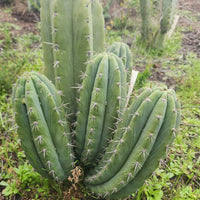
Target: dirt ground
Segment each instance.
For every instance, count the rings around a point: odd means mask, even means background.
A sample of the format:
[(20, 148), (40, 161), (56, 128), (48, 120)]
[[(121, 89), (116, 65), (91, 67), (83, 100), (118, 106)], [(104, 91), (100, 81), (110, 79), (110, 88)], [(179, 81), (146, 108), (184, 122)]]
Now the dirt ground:
[(179, 0), (179, 9), (184, 12), (182, 13), (189, 11), (191, 16), (191, 19), (189, 19), (185, 17), (181, 17), (177, 26), (185, 28), (191, 27), (191, 29), (192, 30), (183, 32), (183, 37), (182, 48), (184, 52), (190, 51), (196, 53), (199, 58), (200, 56), (200, 1), (198, 0)]
[[(12, 6), (12, 14), (11, 14), (8, 12), (1, 12), (1, 9), (7, 9), (6, 5), (4, 5), (0, 3), (0, 23), (10, 23), (14, 24), (20, 28), (16, 30), (14, 27), (12, 30), (12, 35), (13, 37), (24, 34), (27, 34), (31, 32), (35, 34), (38, 33), (38, 29), (36, 25), (36, 22), (39, 22), (39, 13), (33, 12), (28, 12), (26, 3), (24, 3), (18, 0), (16, 0), (14, 4), (10, 6)], [(1, 35), (0, 38), (1, 40)]]

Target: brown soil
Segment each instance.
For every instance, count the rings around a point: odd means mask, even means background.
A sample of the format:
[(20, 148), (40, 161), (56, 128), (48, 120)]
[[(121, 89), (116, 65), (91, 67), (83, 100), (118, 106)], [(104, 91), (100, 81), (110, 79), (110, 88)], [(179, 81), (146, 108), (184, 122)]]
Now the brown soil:
[(200, 1), (198, 0), (179, 0), (179, 9), (184, 12), (182, 13), (189, 11), (190, 19), (187, 17), (182, 17), (180, 18), (178, 26), (186, 29), (187, 30), (189, 26), (192, 29), (189, 31), (183, 31), (183, 34), (182, 49), (185, 54), (187, 54), (187, 52), (192, 52), (196, 53), (199, 58), (200, 56)]
[[(182, 46), (180, 51), (183, 53), (183, 62), (187, 55), (187, 54), (191, 52), (196, 53), (197, 57), (199, 57), (200, 59), (200, 1), (196, 0), (179, 0), (179, 2), (178, 6), (180, 14), (178, 13), (180, 17), (177, 26), (177, 28), (181, 28), (182, 38), (183, 36), (182, 42)], [(183, 80), (175, 79), (175, 78), (170, 76), (170, 77), (165, 74), (170, 73), (170, 69), (168, 68), (169, 69), (162, 68), (162, 63), (156, 63), (156, 60), (155, 63), (151, 69), (151, 76), (149, 79), (152, 81), (160, 82), (165, 83), (168, 87), (176, 89), (176, 85), (182, 81)], [(143, 72), (145, 68), (146, 67), (136, 66), (135, 69), (141, 72)], [(173, 63), (180, 62), (177, 60), (172, 60)], [(170, 62), (170, 57), (169, 60)]]
[[(13, 5), (12, 14), (11, 14), (7, 12), (2, 12), (0, 11), (0, 23), (11, 23), (16, 25), (19, 29), (12, 28), (11, 31), (13, 38), (20, 35), (27, 34), (31, 32), (35, 34), (38, 33), (38, 29), (36, 25), (37, 22), (39, 22), (39, 14), (37, 13), (32, 12), (28, 12), (26, 4), (18, 0), (16, 0), (14, 4)], [(0, 10), (1, 10), (2, 7), (6, 5), (0, 5)], [(0, 39), (2, 39), (1, 37), (0, 35)], [(4, 10), (6, 8), (5, 6)]]

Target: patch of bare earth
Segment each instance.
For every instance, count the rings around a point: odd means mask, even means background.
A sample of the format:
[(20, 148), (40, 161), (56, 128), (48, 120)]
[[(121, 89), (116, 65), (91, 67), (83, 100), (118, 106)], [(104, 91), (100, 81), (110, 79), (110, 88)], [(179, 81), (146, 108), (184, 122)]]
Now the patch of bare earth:
[[(200, 59), (200, 0), (179, 0), (178, 7), (178, 8), (180, 12), (180, 17), (177, 26), (178, 27), (182, 28), (182, 46), (180, 51), (183, 53), (183, 59), (188, 53), (192, 52), (195, 53)], [(151, 75), (150, 80), (153, 81), (165, 83), (168, 87), (172, 88), (176, 88), (177, 83), (181, 83), (181, 79), (177, 79), (172, 76), (167, 76), (167, 73), (171, 71), (170, 70), (162, 67), (162, 63), (158, 62), (157, 64), (156, 60), (154, 64), (153, 63), (153, 68), (151, 68)], [(140, 66), (138, 68), (136, 65), (135, 69), (141, 72), (143, 72), (145, 68)], [(174, 63), (179, 62), (178, 60), (174, 60), (174, 57), (172, 61)], [(170, 62), (170, 58), (168, 58), (169, 60)]]
[[(182, 12), (183, 11), (182, 15), (180, 18), (178, 26), (186, 30), (184, 31), (183, 32), (182, 50), (186, 55), (188, 51), (196, 53), (199, 58), (200, 56), (200, 1), (198, 0), (179, 0), (179, 8)], [(185, 13), (188, 12), (189, 10), (189, 13)]]
[(37, 22), (39, 22), (39, 13), (29, 12), (28, 12), (27, 8), (26, 3), (20, 2), (22, 1), (17, 0), (13, 5), (12, 13), (8, 12), (3, 12), (3, 9), (7, 9), (2, 7), (4, 6), (2, 5), (1, 4), (0, 11), (0, 23), (3, 24), (8, 23), (16, 25), (19, 29), (18, 28), (16, 29), (15, 27), (11, 28), (10, 33), (11, 31), (12, 35), (13, 38), (17, 36), (27, 34), (31, 32), (35, 34), (38, 33), (38, 29), (36, 25)]

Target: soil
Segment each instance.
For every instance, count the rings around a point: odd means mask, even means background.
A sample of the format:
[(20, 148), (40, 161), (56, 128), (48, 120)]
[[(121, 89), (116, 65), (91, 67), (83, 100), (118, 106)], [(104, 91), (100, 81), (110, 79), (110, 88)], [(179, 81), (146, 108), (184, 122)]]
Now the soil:
[(188, 27), (192, 27), (190, 31), (184, 31), (182, 32), (183, 34), (182, 49), (184, 53), (186, 53), (190, 51), (196, 53), (199, 58), (200, 56), (200, 1), (198, 0), (179, 0), (179, 9), (184, 12), (188, 12), (189, 11), (191, 18), (189, 19), (185, 17), (182, 17), (180, 18), (178, 26), (184, 28), (188, 29)]
[[(37, 23), (40, 19), (39, 18), (39, 13), (35, 12), (30, 12), (28, 11), (26, 3), (22, 2), (23, 1), (16, 0), (15, 3), (12, 4), (13, 8), (12, 9), (12, 14), (11, 14), (8, 12), (1, 12), (1, 9), (5, 9), (7, 8), (6, 5), (2, 4), (0, 4), (0, 23), (11, 23), (16, 25), (19, 29), (12, 28), (11, 31), (13, 38), (19, 35), (27, 34), (31, 32), (35, 34), (39, 32), (38, 30)], [(0, 35), (0, 39), (2, 39), (1, 37)]]
[[(195, 52), (200, 59), (200, 0), (179, 0), (179, 8), (183, 13), (189, 11), (190, 19), (183, 14), (180, 18), (177, 26), (181, 28), (182, 36), (183, 34), (182, 46), (181, 50), (185, 56), (189, 52)], [(13, 5), (12, 14), (5, 12), (1, 12), (1, 9), (5, 9), (5, 5), (0, 2), (0, 23), (4, 23), (8, 22), (17, 25), (19, 29), (12, 28), (11, 30), (13, 38), (19, 35), (27, 34), (31, 32), (35, 34), (39, 32), (38, 29), (37, 24), (40, 20), (39, 17), (39, 13), (33, 12), (29, 12), (27, 9), (27, 4), (19, 0), (16, 0)], [(164, 69), (158, 64), (153, 65), (152, 72), (151, 70), (152, 75), (149, 79), (160, 82), (163, 82), (169, 86), (174, 86), (177, 80), (171, 77), (166, 77), (166, 69)], [(85, 198), (78, 193), (77, 191), (73, 191), (73, 195), (79, 199), (84, 200)], [(136, 66), (136, 70), (143, 72), (145, 67)], [(66, 194), (66, 198), (69, 199), (68, 194)], [(120, 5), (116, 5), (117, 6), (113, 8), (118, 8)], [(134, 11), (133, 15), (134, 17), (136, 13)], [(3, 39), (0, 34), (0, 40)], [(188, 27), (191, 27), (189, 32)], [(3, 198), (0, 194), (0, 199)]]
[[(196, 54), (199, 59), (200, 57), (200, 1), (196, 0), (179, 0), (178, 6), (179, 12), (181, 12), (179, 20), (176, 28), (180, 28), (183, 39), (182, 40), (182, 46), (180, 51), (183, 53), (183, 57), (182, 61), (184, 62), (184, 60), (186, 57), (188, 53), (192, 52)], [(168, 69), (162, 68), (162, 64), (161, 63), (157, 63), (153, 65), (153, 69), (151, 71), (152, 76), (151, 74), (150, 80), (153, 81), (165, 83), (167, 86), (176, 90), (176, 86), (178, 82), (180, 83), (182, 80), (169, 76), (165, 74), (170, 73), (170, 69)], [(173, 63), (180, 62), (174, 60)], [(190, 27), (190, 31), (188, 31), (188, 27)], [(186, 14), (183, 13), (188, 13), (186, 17)], [(191, 17), (189, 19), (188, 16), (189, 16)], [(141, 71), (141, 69), (138, 70)]]

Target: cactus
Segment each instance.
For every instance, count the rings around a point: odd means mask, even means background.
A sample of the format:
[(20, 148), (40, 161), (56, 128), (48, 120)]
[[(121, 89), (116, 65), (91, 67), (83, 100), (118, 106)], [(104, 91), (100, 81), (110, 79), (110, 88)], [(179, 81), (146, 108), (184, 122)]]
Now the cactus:
[(158, 88), (152, 89), (145, 89), (138, 98), (133, 101), (128, 108), (124, 108), (124, 96), (126, 88), (125, 68), (121, 60), (115, 55), (111, 53), (103, 53), (93, 58), (88, 65), (84, 75), (82, 87), (80, 90), (80, 96), (75, 133), (75, 149), (73, 148), (74, 144), (72, 140), (70, 130), (68, 125), (64, 118), (64, 111), (62, 107), (60, 94), (45, 76), (32, 72), (19, 79), (13, 91), (13, 102), (16, 112), (16, 121), (19, 127), (19, 134), (22, 142), (22, 146), (30, 162), (37, 171), (43, 176), (61, 181), (66, 180), (69, 175), (76, 159), (85, 172), (85, 176), (84, 180), (88, 189), (95, 194), (113, 199), (123, 198), (136, 191), (152, 173), (157, 168), (160, 159), (163, 159), (169, 146), (173, 141), (180, 123), (180, 103), (177, 101), (174, 90), (162, 90)]
[(150, 39), (151, 23), (150, 19), (151, 13), (151, 0), (140, 0), (140, 4), (141, 16), (142, 20), (141, 31), (142, 38), (144, 41), (148, 41)]
[(133, 102), (129, 109), (125, 112), (124, 117), (118, 125), (117, 131), (116, 131), (112, 140), (106, 150), (102, 159), (94, 169), (91, 169), (86, 177), (87, 187), (94, 193), (105, 196), (112, 196), (108, 198), (117, 199), (129, 195), (141, 186), (146, 178), (156, 169), (158, 161), (166, 154), (166, 149), (173, 139), (175, 135), (175, 131), (179, 124), (180, 112), (176, 110), (179, 108), (177, 101), (174, 96), (173, 92), (170, 90), (165, 91), (153, 90), (153, 92), (143, 101), (132, 115), (132, 117), (128, 119), (131, 113), (130, 110), (132, 106), (134, 106), (135, 102)]
[[(140, 170), (132, 181), (121, 190), (115, 194), (111, 196), (111, 199), (117, 199), (124, 198), (132, 193), (134, 193), (138, 188), (142, 186), (145, 180), (149, 178), (149, 177), (154, 171), (158, 166), (160, 160), (164, 159), (166, 153), (169, 146), (173, 141), (176, 135), (176, 131), (179, 127), (181, 114), (180, 111), (180, 104), (172, 94), (171, 93), (169, 97), (168, 95), (168, 108), (166, 112), (165, 119), (169, 123), (165, 123), (162, 125), (160, 133), (156, 139), (154, 146), (151, 151), (141, 170)], [(175, 125), (174, 123), (175, 120)]]
[[(180, 105), (173, 90), (156, 88), (146, 89), (128, 106), (127, 101), (127, 80), (129, 80), (128, 72), (131, 68), (131, 54), (128, 46), (122, 43), (115, 43), (108, 49), (108, 53), (103, 53), (93, 56), (97, 52), (101, 52), (104, 48), (104, 40), (102, 11), (98, 0), (42, 0), (41, 5), (42, 32), (45, 66), (44, 71), (48, 78), (35, 72), (27, 73), (18, 80), (13, 91), (13, 103), (16, 113), (16, 121), (19, 127), (19, 134), (23, 148), (33, 167), (42, 175), (48, 178), (53, 178), (58, 181), (66, 181), (75, 165), (83, 167), (85, 177), (83, 177), (84, 184), (92, 193), (111, 199), (117, 199), (125, 197), (137, 190), (158, 166), (159, 160), (164, 158), (167, 148), (173, 141), (180, 122)], [(73, 117), (69, 118), (72, 113)]]
[(49, 81), (47, 78), (34, 72), (28, 74), (28, 73), (19, 79), (13, 91), (13, 102), (16, 113), (15, 119), (19, 127), (18, 132), (22, 142), (22, 146), (30, 162), (37, 171), (46, 177), (51, 177), (58, 181), (62, 181), (68, 178), (70, 174), (74, 160), (72, 149), (72, 144), (70, 136), (70, 131), (68, 125), (65, 120), (65, 113), (62, 107), (60, 96), (53, 85)]
[(155, 28), (151, 22), (151, 15), (152, 17), (151, 10), (152, 8), (150, 0), (140, 0), (140, 6), (142, 21), (141, 34), (141, 38), (143, 42), (147, 43), (147, 45), (158, 49), (162, 49), (165, 40), (166, 34), (170, 29), (171, 26), (173, 22), (175, 12), (177, 5), (177, 0), (162, 0), (162, 6), (160, 16), (161, 14), (160, 26), (158, 29), (157, 26), (155, 32), (154, 30)]
[(175, 11), (175, 9), (177, 5), (177, 0), (162, 0), (162, 17), (160, 21), (160, 28), (156, 34), (155, 35), (154, 47), (158, 48), (163, 48), (163, 44), (165, 39), (166, 34), (170, 29), (171, 26), (173, 22)]
[(108, 47), (107, 51), (112, 53), (116, 55), (121, 59), (122, 59), (123, 63), (125, 66), (126, 72), (127, 70), (127, 74), (129, 77), (131, 70), (132, 72), (132, 59), (131, 52), (127, 44), (120, 42), (115, 42), (110, 46)]
[[(56, 86), (58, 90), (62, 91), (62, 98), (64, 102), (70, 104), (70, 113), (74, 114), (77, 110), (77, 104), (76, 99), (78, 98), (77, 89), (81, 83), (81, 73), (85, 73), (86, 64), (91, 56), (96, 53), (103, 52), (104, 50), (104, 19), (102, 13), (102, 9), (99, 0), (43, 0), (41, 3), (41, 25), (45, 64), (44, 73)], [(74, 121), (74, 115), (72, 115), (70, 121)]]
[(100, 157), (97, 155), (102, 154), (107, 142), (112, 138), (111, 129), (115, 129), (115, 124), (119, 116), (123, 111), (124, 101), (124, 97), (126, 93), (126, 82), (125, 69), (122, 62), (118, 57), (113, 54), (108, 54), (104, 53), (97, 56), (88, 66), (85, 75), (80, 93), (79, 108), (79, 112), (77, 117), (76, 138), (76, 150), (78, 158), (80, 158), (81, 162), (89, 164), (90, 163), (95, 163), (95, 158)]

